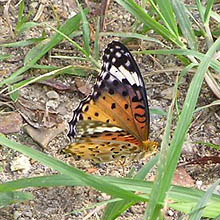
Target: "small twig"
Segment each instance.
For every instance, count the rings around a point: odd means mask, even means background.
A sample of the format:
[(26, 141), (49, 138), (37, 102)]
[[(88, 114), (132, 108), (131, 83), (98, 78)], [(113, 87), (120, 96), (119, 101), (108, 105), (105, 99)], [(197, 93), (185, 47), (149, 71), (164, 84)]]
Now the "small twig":
[(104, 204), (103, 206), (99, 206), (97, 207), (87, 215), (82, 219), (85, 220), (86, 220), (90, 218), (91, 216), (99, 211), (104, 208)]

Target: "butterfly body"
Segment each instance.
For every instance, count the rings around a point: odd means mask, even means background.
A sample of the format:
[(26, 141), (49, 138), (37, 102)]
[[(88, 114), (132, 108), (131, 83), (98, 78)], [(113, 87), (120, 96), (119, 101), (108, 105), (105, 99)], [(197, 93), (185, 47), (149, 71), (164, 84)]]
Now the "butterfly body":
[(68, 146), (66, 151), (71, 153), (75, 156), (81, 157), (85, 159), (90, 159), (96, 162), (105, 162), (117, 159), (120, 159), (132, 154), (138, 154), (142, 152), (148, 152), (153, 151), (157, 144), (148, 140), (149, 132), (149, 112), (147, 99), (144, 82), (138, 67), (134, 59), (126, 47), (119, 42), (114, 41), (108, 45), (104, 53), (102, 70), (93, 89), (93, 92), (81, 102), (74, 112), (73, 118), (69, 123), (70, 130), (68, 136), (75, 138), (75, 142)]

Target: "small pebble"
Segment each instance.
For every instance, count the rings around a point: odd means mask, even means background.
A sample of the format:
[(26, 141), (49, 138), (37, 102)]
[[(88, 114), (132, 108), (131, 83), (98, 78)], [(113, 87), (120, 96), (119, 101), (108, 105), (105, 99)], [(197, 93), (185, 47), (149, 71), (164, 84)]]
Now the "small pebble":
[(23, 155), (21, 155), (16, 157), (15, 157), (13, 161), (11, 163), (11, 171), (18, 171), (20, 170), (24, 172), (24, 173), (28, 172), (31, 167), (30, 161), (29, 160), (31, 159)]
[(53, 100), (49, 100), (46, 104), (47, 108), (53, 108), (51, 109), (56, 110), (59, 104), (58, 102)]
[(168, 214), (169, 216), (173, 216), (174, 214), (175, 213), (171, 210), (168, 210)]
[(196, 186), (200, 189), (202, 186), (203, 182), (201, 181), (196, 181)]
[(14, 219), (15, 220), (17, 220), (21, 215), (22, 214), (18, 211), (15, 211), (13, 215)]
[(49, 99), (59, 99), (59, 95), (56, 91), (50, 90), (52, 91), (48, 91), (47, 94), (46, 94)]
[(214, 193), (215, 193), (219, 195), (220, 195), (220, 185), (219, 185), (215, 188)]

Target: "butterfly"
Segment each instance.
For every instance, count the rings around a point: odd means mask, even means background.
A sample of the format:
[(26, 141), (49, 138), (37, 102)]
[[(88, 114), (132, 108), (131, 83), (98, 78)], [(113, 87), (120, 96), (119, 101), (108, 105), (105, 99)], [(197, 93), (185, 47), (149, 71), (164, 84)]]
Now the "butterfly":
[(95, 162), (106, 162), (125, 158), (131, 155), (136, 155), (142, 153), (152, 153), (159, 143), (148, 140), (150, 119), (149, 110), (144, 81), (139, 69), (133, 57), (126, 47), (118, 41), (114, 41), (107, 46), (104, 52), (103, 59), (103, 65), (100, 73), (94, 86), (92, 93), (82, 100), (78, 106), (74, 111), (73, 117), (69, 124), (69, 131), (68, 135), (70, 139), (75, 139), (73, 143), (66, 147), (65, 151), (71, 153), (73, 156), (84, 159), (89, 159)]

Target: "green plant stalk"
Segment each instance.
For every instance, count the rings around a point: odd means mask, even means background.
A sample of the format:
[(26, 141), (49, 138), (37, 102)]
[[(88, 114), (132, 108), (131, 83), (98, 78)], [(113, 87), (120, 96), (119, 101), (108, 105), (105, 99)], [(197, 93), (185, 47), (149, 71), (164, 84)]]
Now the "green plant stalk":
[[(162, 208), (160, 204), (163, 204), (167, 193), (170, 187), (173, 176), (177, 165), (178, 159), (180, 155), (183, 144), (192, 120), (193, 114), (199, 95), (203, 81), (211, 60), (216, 50), (220, 48), (220, 38), (216, 40), (216, 41), (208, 51), (202, 60), (195, 75), (194, 76), (190, 85), (184, 104), (183, 109), (177, 124), (172, 141), (170, 145), (169, 154), (169, 159), (168, 157), (164, 168), (162, 163), (160, 163), (158, 169), (161, 173), (157, 175), (161, 177), (158, 178), (152, 190), (151, 197), (150, 202), (149, 200), (148, 207), (146, 213), (146, 219), (151, 220), (156, 220), (160, 213), (161, 208)], [(157, 203), (156, 205), (155, 200)]]
[[(63, 38), (60, 34), (56, 34), (51, 40), (49, 44), (45, 45), (44, 49), (43, 47), (41, 52), (42, 53), (40, 53), (26, 64), (26, 65), (19, 69), (4, 80), (0, 82), (0, 87), (1, 87), (6, 84), (10, 84), (12, 82), (16, 81), (16, 78), (20, 75), (25, 72), (29, 69), (42, 57), (56, 45), (63, 40)], [(68, 35), (77, 30), (79, 27), (81, 19), (81, 14), (78, 14), (67, 21), (60, 29), (61, 32), (65, 31), (65, 34)], [(71, 27), (73, 28), (70, 28)]]
[(177, 45), (182, 48), (185, 48), (185, 46), (178, 36), (175, 35), (162, 25), (158, 22), (149, 16), (143, 8), (138, 5), (135, 1), (131, 0), (115, 0), (137, 18), (141, 21), (146, 25), (151, 27), (154, 30), (160, 34), (165, 38), (168, 39), (173, 42)]
[(172, 4), (175, 14), (184, 37), (187, 39), (187, 43), (191, 49), (198, 50), (197, 39), (192, 28), (192, 25), (190, 20), (187, 14), (187, 10), (182, 0), (171, 0)]
[(87, 174), (82, 171), (68, 165), (63, 162), (58, 160), (39, 151), (33, 149), (29, 147), (10, 140), (0, 133), (0, 144), (1, 144), (19, 152), (34, 159), (51, 168), (56, 170), (65, 175), (66, 175), (74, 180), (79, 179), (85, 184), (96, 189), (111, 195), (116, 198), (121, 198), (126, 200), (131, 201), (139, 202), (148, 201), (145, 197), (141, 195), (137, 195), (129, 191), (125, 190), (122, 189), (112, 184), (110, 184), (106, 181), (101, 180), (101, 178), (98, 178), (94, 176)]
[(78, 44), (66, 35), (61, 32), (55, 28), (48, 26), (52, 29), (58, 33), (71, 43), (82, 53), (97, 67), (97, 71), (99, 71), (101, 68), (100, 64), (94, 59), (92, 55), (88, 54), (86, 50), (85, 50)]
[(208, 203), (210, 200), (213, 193), (216, 188), (220, 183), (220, 179), (218, 179), (207, 191), (197, 204), (192, 211), (192, 212), (195, 211), (191, 216), (189, 219), (190, 220), (194, 220), (201, 219), (201, 218), (203, 214), (204, 209), (208, 204)]
[[(174, 86), (173, 97), (171, 105), (170, 105), (168, 114), (166, 126), (164, 134), (161, 145), (161, 150), (159, 158), (159, 162), (160, 166), (158, 168), (158, 174), (156, 178), (157, 178), (154, 184), (154, 189), (155, 189), (160, 186), (160, 181), (158, 180), (162, 177), (164, 168), (166, 165), (167, 157), (168, 159), (170, 136), (170, 132), (172, 123), (173, 113), (173, 109), (176, 101), (178, 85), (178, 77)], [(158, 205), (158, 202), (156, 198), (154, 200), (152, 197), (152, 203), (147, 205), (149, 206), (148, 207), (146, 211), (149, 210), (153, 209), (154, 207)], [(145, 212), (146, 216), (148, 215), (147, 211), (146, 213)]]
[(85, 15), (80, 3), (78, 2), (80, 1), (76, 0), (78, 7), (79, 7), (82, 18), (82, 24), (83, 34), (84, 48), (86, 52), (87, 56), (91, 54), (90, 43), (90, 32), (89, 23), (86, 17), (86, 15)]

